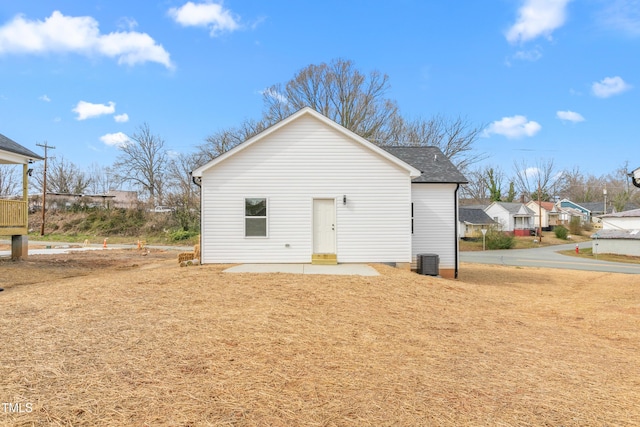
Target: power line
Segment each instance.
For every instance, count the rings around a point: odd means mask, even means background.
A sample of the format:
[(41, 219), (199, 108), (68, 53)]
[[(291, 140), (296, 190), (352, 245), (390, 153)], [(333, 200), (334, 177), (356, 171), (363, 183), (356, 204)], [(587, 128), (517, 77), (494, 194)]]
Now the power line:
[(51, 146), (46, 142), (43, 144), (36, 143), (36, 145), (44, 148), (44, 161), (43, 184), (42, 210), (42, 212), (41, 236), (45, 235), (44, 234), (45, 224), (45, 213), (46, 191), (47, 165), (48, 149), (55, 149), (55, 146)]

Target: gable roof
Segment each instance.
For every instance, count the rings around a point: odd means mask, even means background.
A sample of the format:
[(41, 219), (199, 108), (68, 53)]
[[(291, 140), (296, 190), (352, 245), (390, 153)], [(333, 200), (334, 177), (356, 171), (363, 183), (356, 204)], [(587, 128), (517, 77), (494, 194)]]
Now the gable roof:
[(432, 146), (383, 146), (382, 148), (398, 158), (409, 164), (422, 172), (420, 176), (411, 181), (415, 183), (469, 183), (466, 178), (441, 151), (438, 147)]
[(619, 239), (640, 240), (640, 230), (600, 230), (592, 235), (591, 236), (592, 239)]
[(414, 167), (344, 127), (309, 107), (305, 107), (293, 114), (268, 128), (251, 138), (219, 156), (204, 165), (199, 167), (192, 172), (192, 176), (200, 178), (205, 171), (228, 158), (244, 150), (278, 130), (286, 126), (290, 123), (304, 116), (310, 116), (318, 120), (352, 140), (360, 144), (381, 156), (393, 164), (407, 171), (412, 179), (421, 175), (420, 170)]
[[(500, 206), (511, 214), (519, 216), (534, 216), (536, 212), (534, 212), (522, 203), (510, 202), (495, 202), (489, 206), (495, 205)], [(485, 212), (487, 208), (486, 207)]]
[(42, 157), (23, 146), (17, 143), (4, 135), (0, 134), (0, 150), (10, 153), (20, 155), (18, 156), (24, 157), (35, 160), (42, 160)]
[(588, 210), (593, 214), (602, 213), (604, 212), (604, 201), (600, 202), (584, 202), (580, 204), (580, 205)]
[(591, 210), (585, 206), (583, 205), (587, 203), (579, 204), (574, 202), (570, 200), (565, 198), (560, 201), (559, 204), (562, 207), (569, 207), (580, 210), (586, 213), (590, 214)]
[(460, 207), (458, 211), (459, 221), (464, 222), (470, 224), (492, 224), (496, 222), (492, 218), (488, 216), (484, 210), (476, 208), (472, 208)]
[[(557, 210), (556, 206), (553, 202), (549, 202), (541, 201), (540, 206), (545, 210), (549, 212), (557, 212)], [(534, 204), (537, 210), (538, 204), (537, 200), (533, 200), (529, 202), (528, 201), (527, 205), (532, 204)]]
[(633, 218), (640, 217), (640, 209), (633, 209), (635, 210), (621, 211), (623, 212), (612, 213), (604, 215), (601, 215), (600, 218), (611, 218), (615, 217), (620, 218), (626, 218), (624, 217)]

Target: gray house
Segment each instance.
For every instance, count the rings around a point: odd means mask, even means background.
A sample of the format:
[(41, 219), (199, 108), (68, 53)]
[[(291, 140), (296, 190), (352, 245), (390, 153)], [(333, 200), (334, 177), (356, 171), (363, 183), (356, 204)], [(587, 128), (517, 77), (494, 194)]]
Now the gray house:
[(486, 213), (483, 209), (477, 208), (460, 207), (458, 210), (459, 232), (459, 238), (477, 238), (482, 236), (481, 229), (488, 229), (492, 226), (496, 225), (496, 222), (490, 217)]

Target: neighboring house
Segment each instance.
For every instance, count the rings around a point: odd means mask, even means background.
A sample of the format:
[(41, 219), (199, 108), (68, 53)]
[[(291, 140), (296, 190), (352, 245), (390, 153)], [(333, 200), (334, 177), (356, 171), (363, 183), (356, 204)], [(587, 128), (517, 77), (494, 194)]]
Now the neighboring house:
[(636, 229), (632, 230), (605, 230), (603, 229), (592, 235), (592, 252), (594, 255), (601, 254), (615, 254), (631, 256), (640, 256), (640, 230)]
[(0, 168), (3, 164), (22, 165), (22, 197), (18, 200), (0, 200), (0, 236), (12, 236), (12, 259), (19, 259), (27, 256), (28, 254), (28, 179), (30, 172), (29, 164), (37, 160), (44, 159), (30, 150), (1, 134), (0, 135)]
[(458, 210), (459, 230), (459, 238), (475, 238), (482, 237), (482, 229), (488, 229), (492, 226), (496, 225), (496, 222), (490, 217), (486, 213), (483, 209), (477, 208), (460, 207)]
[(600, 216), (603, 230), (640, 230), (640, 209), (636, 209), (632, 210), (616, 213), (612, 213)]
[(563, 199), (557, 203), (559, 207), (572, 209), (581, 213), (581, 221), (584, 225), (593, 222), (594, 222), (596, 216), (604, 214), (604, 202), (582, 202), (578, 204), (567, 199)]
[(594, 254), (602, 253), (626, 255), (629, 256), (640, 256), (640, 209), (636, 209), (617, 213), (612, 213), (600, 216), (602, 229), (592, 235), (592, 249)]
[(580, 210), (568, 207), (562, 207), (558, 204), (556, 204), (556, 209), (558, 210), (559, 220), (559, 225), (562, 225), (566, 227), (570, 225), (572, 219), (575, 217), (579, 219), (581, 223), (584, 223), (584, 213)]
[(533, 222), (534, 212), (522, 203), (508, 202), (494, 202), (484, 209), (488, 216), (498, 223), (503, 231), (510, 232), (517, 236), (528, 236), (534, 227)]
[(551, 231), (555, 226), (560, 225), (560, 211), (553, 202), (540, 202), (540, 206), (537, 201), (530, 201), (525, 205), (534, 212), (533, 225), (536, 230), (540, 225), (539, 215), (542, 214), (542, 224), (541, 226), (544, 231)]
[(201, 185), (201, 262), (206, 263), (331, 263), (380, 262), (408, 268), (418, 254), (426, 253), (439, 255), (440, 276), (454, 278), (458, 273), (457, 205), (458, 187), (467, 180), (436, 147), (396, 147), (382, 149), (310, 108), (304, 108), (192, 172), (195, 181)]

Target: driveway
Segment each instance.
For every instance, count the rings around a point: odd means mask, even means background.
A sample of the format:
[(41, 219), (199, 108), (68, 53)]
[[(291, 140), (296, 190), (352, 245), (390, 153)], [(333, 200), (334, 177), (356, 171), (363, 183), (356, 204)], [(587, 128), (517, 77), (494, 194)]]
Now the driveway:
[[(596, 259), (578, 258), (557, 253), (563, 250), (575, 250), (576, 243), (560, 245), (529, 249), (493, 250), (460, 252), (460, 260), (463, 262), (514, 266), (535, 267), (610, 272), (633, 274), (640, 274), (640, 264), (633, 264), (603, 261)], [(581, 249), (591, 248), (591, 241), (579, 243)]]

